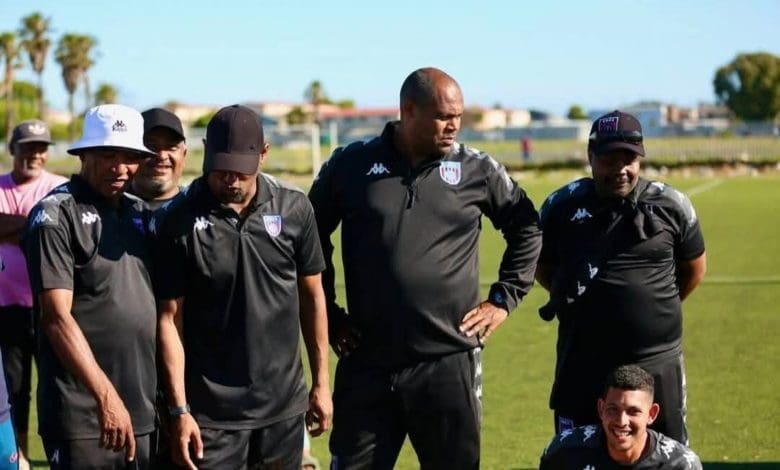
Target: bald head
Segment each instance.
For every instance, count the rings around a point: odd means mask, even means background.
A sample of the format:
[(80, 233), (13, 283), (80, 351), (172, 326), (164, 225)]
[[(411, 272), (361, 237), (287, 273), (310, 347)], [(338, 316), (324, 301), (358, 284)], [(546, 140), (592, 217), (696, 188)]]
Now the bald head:
[(425, 106), (431, 104), (435, 99), (439, 90), (453, 85), (459, 89), (459, 85), (451, 76), (439, 69), (431, 67), (426, 67), (415, 70), (403, 82), (400, 93), (401, 108), (405, 102), (411, 102), (418, 106)]
[(413, 165), (435, 158), (440, 158), (451, 150), (460, 127), (460, 123), (463, 110), (463, 100), (460, 88), (453, 78), (441, 70), (434, 68), (421, 68), (411, 73), (403, 83), (400, 95), (400, 122), (397, 127), (396, 144), (409, 159)]

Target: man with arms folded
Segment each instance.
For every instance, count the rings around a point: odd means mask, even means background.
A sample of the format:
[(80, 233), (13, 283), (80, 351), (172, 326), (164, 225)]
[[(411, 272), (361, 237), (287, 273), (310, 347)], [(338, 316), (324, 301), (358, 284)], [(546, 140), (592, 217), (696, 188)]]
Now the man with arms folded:
[(43, 122), (35, 119), (19, 123), (13, 130), (8, 148), (13, 160), (12, 172), (0, 176), (0, 345), (3, 349), (3, 365), (7, 374), (19, 450), (19, 464), (21, 469), (30, 468), (26, 457), (28, 450), (28, 429), (33, 356), (36, 348), (36, 327), (32, 308), (33, 302), (25, 260), (19, 242), (29, 212), (36, 203), (55, 187), (67, 181), (64, 177), (47, 172), (44, 168), (48, 159), (48, 148), (52, 143), (49, 127)]

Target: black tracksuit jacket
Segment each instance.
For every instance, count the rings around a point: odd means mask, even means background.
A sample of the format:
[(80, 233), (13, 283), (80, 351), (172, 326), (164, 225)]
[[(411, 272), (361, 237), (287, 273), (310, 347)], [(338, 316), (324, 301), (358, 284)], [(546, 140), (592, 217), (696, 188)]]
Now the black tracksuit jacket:
[[(315, 213), (327, 267), (323, 275), (330, 322), (351, 321), (362, 333), (361, 344), (352, 356), (373, 365), (397, 367), (479, 346), (477, 337), (468, 338), (457, 329), (464, 315), (480, 303), (478, 240), (483, 213), (502, 232), (507, 244), (500, 267), (498, 280), (490, 287), (489, 300), (513, 310), (533, 285), (535, 268), (541, 245), (538, 216), (532, 202), (510, 177), (502, 166), (486, 154), (456, 143), (447, 155), (413, 169), (393, 145), (394, 123), (389, 123), (380, 137), (338, 149), (322, 168), (309, 193)], [(341, 222), (342, 251), (349, 315), (336, 304), (331, 235)]]

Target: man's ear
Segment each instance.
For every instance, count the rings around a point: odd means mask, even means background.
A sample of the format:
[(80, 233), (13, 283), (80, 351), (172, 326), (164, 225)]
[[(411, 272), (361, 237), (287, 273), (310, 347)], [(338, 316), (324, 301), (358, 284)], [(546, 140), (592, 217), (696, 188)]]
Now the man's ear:
[(605, 401), (601, 398), (599, 398), (597, 402), (597, 410), (599, 418), (601, 419), (602, 417), (605, 406)]
[(270, 148), (270, 143), (263, 143), (262, 149), (259, 155), (259, 162), (260, 166), (262, 166)]
[(652, 424), (656, 419), (657, 418), (660, 411), (660, 405), (657, 403), (653, 403), (650, 408), (649, 410), (649, 414), (648, 425)]
[(407, 99), (407, 100), (402, 101), (401, 106), (401, 116), (408, 118), (413, 117), (416, 111), (416, 106), (412, 101)]

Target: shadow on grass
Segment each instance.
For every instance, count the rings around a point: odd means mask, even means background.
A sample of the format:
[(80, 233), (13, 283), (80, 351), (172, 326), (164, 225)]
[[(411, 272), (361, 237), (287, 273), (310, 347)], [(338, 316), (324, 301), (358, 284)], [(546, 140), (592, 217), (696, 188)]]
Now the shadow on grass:
[(708, 470), (776, 470), (780, 469), (780, 462), (703, 462), (703, 469)]

